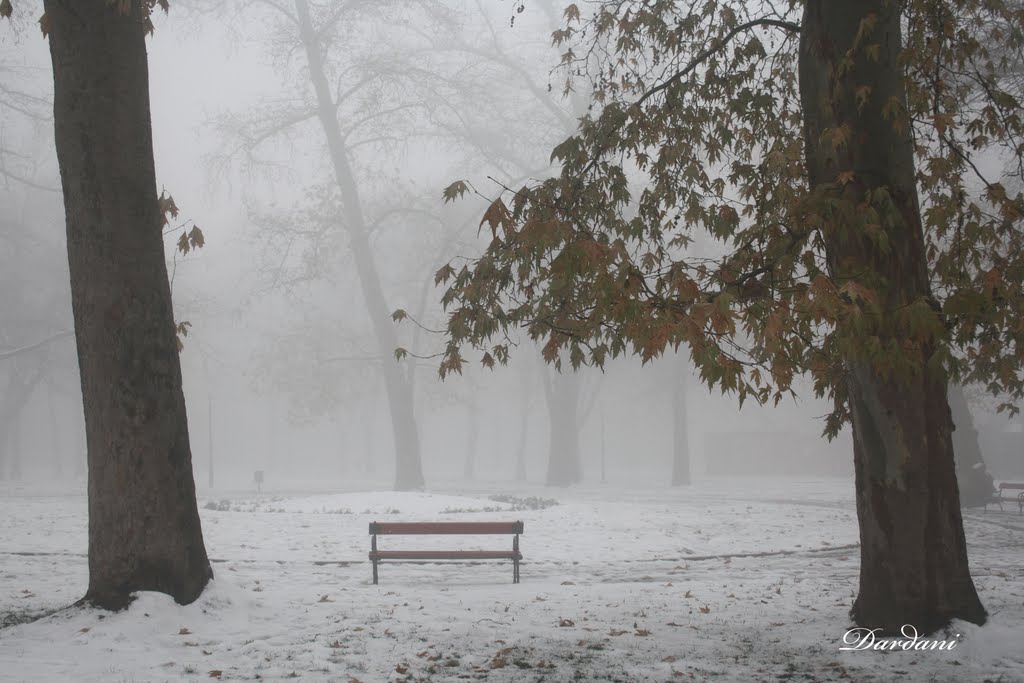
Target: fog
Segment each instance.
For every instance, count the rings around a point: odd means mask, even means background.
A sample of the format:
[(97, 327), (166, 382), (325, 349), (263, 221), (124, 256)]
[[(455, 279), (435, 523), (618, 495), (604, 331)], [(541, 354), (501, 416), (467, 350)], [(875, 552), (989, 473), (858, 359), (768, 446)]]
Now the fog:
[[(475, 256), (487, 245), (478, 228), (489, 195), (551, 172), (549, 154), (587, 107), (584, 92), (562, 96), (564, 77), (547, 37), (559, 18), (554, 4), (535, 2), (521, 12), (509, 2), (348, 3), (313, 8), (312, 20), (323, 39), (323, 74), (333, 100), (351, 179), (340, 178), (320, 121), (307, 53), (296, 25), (271, 3), (208, 3), (181, 0), (156, 18), (150, 50), (152, 112), (158, 182), (182, 210), (165, 237), (176, 319), (190, 323), (181, 354), (195, 476), (199, 491), (253, 489), (255, 471), (263, 471), (266, 489), (349, 489), (388, 486), (395, 480), (395, 444), (385, 373), (394, 369), (412, 394), (415, 430), (427, 489), (462, 481), (540, 484), (549, 480), (549, 452), (563, 448), (553, 423), (576, 434), (583, 482), (628, 486), (665, 484), (671, 479), (676, 423), (682, 424), (695, 484), (708, 476), (802, 474), (850, 477), (852, 458), (848, 429), (830, 444), (821, 435), (829, 403), (815, 399), (807, 381), (777, 406), (744, 405), (703, 386), (683, 352), (643, 365), (634, 357), (610, 361), (603, 371), (586, 367), (575, 380), (558, 376), (524, 334), (508, 366), (485, 371), (472, 357), (463, 375), (438, 380), (439, 337), (411, 322), (391, 323), (390, 312), (402, 308), (429, 330), (443, 326), (444, 315), (433, 273), (451, 259)], [(0, 477), (30, 486), (53, 482), (85, 483), (85, 441), (70, 306), (61, 199), (52, 138), (50, 66), (46, 46), (31, 18), (39, 9), (22, 0), (13, 26), (0, 28), (0, 372)], [(996, 476), (1021, 423), (994, 416), (980, 399), (972, 404)], [(353, 243), (349, 197), (359, 198), (370, 258)], [(195, 225), (205, 234), (205, 246), (182, 255), (174, 247), (182, 231)], [(444, 205), (442, 189), (461, 178), (483, 194)], [(385, 315), (395, 342), (416, 356), (397, 362), (374, 320)], [(379, 282), (381, 303), (366, 293), (366, 264)]]

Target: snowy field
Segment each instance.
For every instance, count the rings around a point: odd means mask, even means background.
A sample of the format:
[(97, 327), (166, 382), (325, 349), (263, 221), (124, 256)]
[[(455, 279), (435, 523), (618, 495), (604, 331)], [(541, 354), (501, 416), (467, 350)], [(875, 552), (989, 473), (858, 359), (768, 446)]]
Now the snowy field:
[[(215, 582), (197, 603), (183, 608), (161, 594), (143, 594), (126, 612), (111, 614), (68, 606), (83, 594), (87, 582), (85, 498), (80, 494), (5, 486), (0, 495), (0, 681), (331, 681), (372, 683), (386, 681), (1024, 681), (1024, 519), (1014, 510), (967, 513), (966, 527), (975, 581), (992, 619), (984, 628), (957, 622), (948, 636), (962, 639), (951, 651), (839, 651), (857, 584), (857, 530), (850, 482), (839, 480), (762, 480), (716, 479), (694, 488), (617, 491), (595, 486), (562, 490), (534, 487), (509, 499), (497, 484), (428, 494), (385, 492), (239, 492), (200, 498), (207, 548), (214, 562)], [(371, 584), (368, 523), (375, 520), (516, 520), (524, 520), (522, 583), (513, 586), (511, 563), (381, 564), (379, 587)], [(382, 549), (432, 545), (507, 548), (510, 537), (389, 538), (381, 539)]]

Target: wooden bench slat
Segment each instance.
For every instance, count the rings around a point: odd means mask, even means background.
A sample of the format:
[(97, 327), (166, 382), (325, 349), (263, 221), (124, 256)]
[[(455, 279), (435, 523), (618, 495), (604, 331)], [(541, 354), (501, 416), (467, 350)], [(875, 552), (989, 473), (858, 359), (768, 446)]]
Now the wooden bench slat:
[(521, 553), (506, 550), (500, 551), (478, 550), (451, 551), (447, 550), (380, 550), (370, 553), (370, 560), (401, 559), (424, 560), (495, 559), (522, 559)]
[(447, 534), (451, 535), (523, 534), (523, 525), (522, 521), (512, 522), (401, 522), (388, 523), (372, 522), (369, 526), (369, 533), (379, 535), (434, 535)]
[(999, 489), (1014, 490), (1024, 490), (1024, 483), (1004, 483), (999, 483)]

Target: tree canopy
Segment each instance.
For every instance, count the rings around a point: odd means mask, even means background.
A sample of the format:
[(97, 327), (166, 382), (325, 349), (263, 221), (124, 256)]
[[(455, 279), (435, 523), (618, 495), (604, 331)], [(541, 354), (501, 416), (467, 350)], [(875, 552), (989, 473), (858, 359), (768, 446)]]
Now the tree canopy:
[[(833, 401), (825, 432), (833, 436), (851, 416), (843, 377), (850, 359), (864, 360), (885, 377), (913, 376), (933, 363), (959, 382), (982, 382), (992, 393), (1010, 397), (1003, 410), (1024, 395), (1024, 194), (1024, 124), (1019, 113), (1024, 11), (1006, 2), (911, 0), (901, 4), (906, 104), (863, 85), (854, 89), (857, 110), (876, 106), (898, 131), (910, 131), (914, 145), (931, 293), (895, 302), (881, 273), (832, 273), (826, 264), (825, 235), (869, 240), (873, 248), (888, 254), (900, 222), (894, 200), (883, 185), (857, 201), (810, 185), (805, 164), (804, 122), (797, 71), (802, 2), (656, 1), (639, 3), (601, 2), (590, 17), (571, 4), (553, 41), (562, 47), (567, 92), (585, 82), (593, 89), (592, 107), (576, 132), (551, 152), (560, 169), (553, 177), (502, 190), (482, 217), (492, 239), (480, 258), (449, 262), (436, 273), (449, 314), (440, 375), (461, 371), (468, 348), (481, 352), (484, 366), (506, 361), (520, 329), (542, 344), (547, 361), (601, 366), (608, 358), (634, 352), (648, 362), (673, 347), (687, 346), (706, 384), (761, 402), (777, 402), (793, 390), (794, 376), (809, 372), (817, 394)], [(874, 13), (861, 20), (853, 50), (835, 67), (837, 79), (854, 66), (854, 50), (877, 62), (880, 48)], [(843, 125), (823, 130), (820, 142), (836, 150), (866, 144)], [(462, 180), (445, 189), (446, 200), (477, 189)], [(831, 190), (856, 181), (857, 170), (838, 173)]]

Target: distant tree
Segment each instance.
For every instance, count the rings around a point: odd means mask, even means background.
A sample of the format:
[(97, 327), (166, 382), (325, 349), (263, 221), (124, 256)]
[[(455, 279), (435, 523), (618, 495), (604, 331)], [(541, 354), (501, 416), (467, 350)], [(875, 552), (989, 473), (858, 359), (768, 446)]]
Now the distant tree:
[[(513, 189), (494, 200), (483, 217), (493, 239), (484, 254), (469, 266), (444, 270), (449, 342), (440, 371), (458, 371), (466, 345), (504, 363), (510, 349), (505, 337), (523, 326), (552, 363), (596, 364), (629, 351), (651, 361), (670, 347), (687, 346), (704, 383), (762, 402), (781, 401), (798, 373), (810, 373), (817, 393), (833, 399), (826, 434), (852, 425), (861, 547), (860, 589), (851, 613), (857, 624), (895, 634), (906, 623), (927, 634), (958, 618), (981, 624), (987, 618), (970, 577), (954, 465), (947, 380), (980, 381), (1018, 401), (1024, 394), (1024, 329), (1017, 323), (1024, 313), (1024, 198), (983, 174), (975, 159), (992, 151), (1010, 159), (1013, 174), (1024, 168), (1024, 125), (1018, 100), (1003, 87), (1001, 63), (988, 46), (1022, 47), (1021, 17), (1002, 2), (808, 0), (804, 3), (711, 2), (683, 7), (674, 2), (599, 2), (589, 18), (571, 4), (555, 40), (569, 45), (563, 63), (575, 74), (590, 75), (595, 111), (552, 154), (563, 164), (559, 177)], [(721, 256), (689, 254), (687, 247), (698, 232), (708, 232), (721, 248)], [(458, 181), (445, 194), (455, 198), (470, 189)]]
[(72, 300), (88, 445), (89, 585), (84, 601), (112, 610), (126, 605), (136, 590), (164, 591), (181, 604), (195, 601), (212, 576), (203, 541), (196, 501), (180, 368), (163, 245), (164, 216), (157, 198), (152, 143), (146, 38), (156, 0), (46, 0), (40, 25), (49, 40), (54, 76), (54, 120), (56, 147), (64, 198)]
[[(391, 171), (393, 158), (402, 156), (402, 144), (422, 131), (426, 122), (427, 98), (415, 62), (389, 42), (399, 35), (409, 38), (408, 27), (399, 30), (399, 23), (434, 27), (445, 23), (434, 20), (439, 6), (432, 2), (347, 3), (298, 0), (283, 2), (260, 0), (245, 4), (248, 15), (257, 12), (268, 18), (273, 38), (268, 44), (281, 48), (275, 56), (284, 69), (293, 66), (296, 55), (302, 61), (298, 78), (288, 77), (299, 92), (283, 109), (277, 102), (243, 117), (226, 117), (226, 125), (244, 153), (252, 155), (258, 147), (271, 145), (306, 127), (310, 134), (303, 141), (315, 140), (324, 158), (329, 176), (318, 187), (324, 191), (313, 201), (330, 205), (331, 213), (321, 216), (345, 243), (368, 319), (377, 357), (389, 359), (378, 366), (388, 407), (396, 465), (394, 487), (401, 491), (424, 487), (419, 429), (416, 420), (413, 387), (405, 367), (392, 361), (399, 339), (391, 319), (386, 288), (384, 248), (374, 244), (375, 232), (383, 221), (405, 213), (410, 204), (400, 189), (389, 186), (404, 179), (389, 177), (387, 197), (375, 196), (367, 179)], [(378, 32), (390, 34), (377, 41)]]
[(672, 465), (671, 482), (672, 486), (683, 486), (691, 484), (691, 466), (687, 396), (687, 390), (690, 383), (690, 364), (686, 362), (682, 354), (676, 354), (674, 371), (672, 375), (673, 385), (673, 399), (672, 403), (673, 425)]
[(964, 507), (973, 507), (982, 506), (990, 502), (995, 491), (993, 478), (986, 467), (979, 444), (978, 435), (963, 387), (956, 384), (949, 384), (948, 397), (954, 429), (952, 437), (954, 448), (956, 472), (961, 502)]

